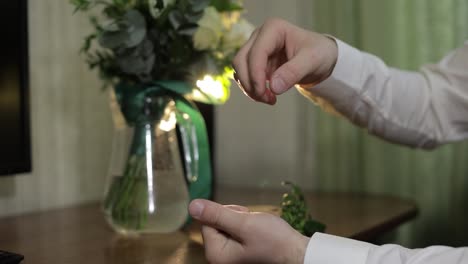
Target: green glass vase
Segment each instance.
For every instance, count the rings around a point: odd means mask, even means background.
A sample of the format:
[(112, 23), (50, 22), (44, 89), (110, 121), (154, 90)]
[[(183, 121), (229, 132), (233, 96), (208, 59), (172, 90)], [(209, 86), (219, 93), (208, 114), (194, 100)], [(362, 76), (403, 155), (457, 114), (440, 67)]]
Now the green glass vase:
[(194, 104), (184, 98), (161, 87), (118, 86), (115, 90), (122, 115), (125, 121), (124, 125), (117, 128), (114, 136), (110, 170), (103, 206), (106, 218), (113, 229), (122, 234), (163, 233), (174, 232), (190, 221), (187, 209), (190, 200), (197, 198), (209, 198), (211, 194), (211, 173), (209, 161), (208, 143), (203, 119)]

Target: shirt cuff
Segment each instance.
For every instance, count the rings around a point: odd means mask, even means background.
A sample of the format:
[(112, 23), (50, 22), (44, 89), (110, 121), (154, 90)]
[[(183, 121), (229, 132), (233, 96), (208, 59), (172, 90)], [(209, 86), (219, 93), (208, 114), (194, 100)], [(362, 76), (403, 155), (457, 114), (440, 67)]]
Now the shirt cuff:
[(326, 264), (330, 263), (337, 264), (362, 264), (366, 263), (367, 257), (370, 249), (377, 246), (375, 245), (346, 238), (320, 233), (316, 232), (309, 241), (304, 260), (304, 264)]
[(346, 103), (350, 96), (353, 96), (361, 92), (357, 90), (361, 88), (361, 73), (363, 69), (363, 64), (364, 60), (362, 52), (338, 39), (332, 37), (335, 41), (338, 48), (338, 56), (337, 61), (331, 75), (327, 79), (316, 85), (299, 85), (297, 86), (300, 93), (312, 100), (317, 102), (317, 97), (321, 98), (335, 106), (341, 104)]

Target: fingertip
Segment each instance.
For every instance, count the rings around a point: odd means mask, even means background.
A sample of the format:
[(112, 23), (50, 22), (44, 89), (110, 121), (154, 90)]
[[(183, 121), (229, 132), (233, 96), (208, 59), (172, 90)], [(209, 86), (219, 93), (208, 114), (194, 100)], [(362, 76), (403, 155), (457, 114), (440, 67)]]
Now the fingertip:
[(266, 88), (265, 92), (262, 97), (262, 101), (267, 104), (272, 105), (274, 105), (276, 102), (276, 95), (273, 93), (272, 93), (270, 88), (268, 84), (267, 86), (267, 90)]
[(269, 104), (273, 106), (274, 105), (275, 105), (277, 101), (276, 97), (274, 97), (271, 99), (270, 100)]
[(189, 213), (192, 217), (196, 219), (200, 219), (202, 214), (205, 207), (205, 203), (204, 200), (200, 199), (194, 199), (189, 205)]
[(274, 77), (271, 84), (271, 90), (274, 94), (279, 95), (285, 92), (288, 88), (285, 82), (282, 78), (278, 77)]
[(275, 94), (269, 90), (268, 94), (269, 100), (270, 105), (275, 105), (277, 101), (277, 98)]

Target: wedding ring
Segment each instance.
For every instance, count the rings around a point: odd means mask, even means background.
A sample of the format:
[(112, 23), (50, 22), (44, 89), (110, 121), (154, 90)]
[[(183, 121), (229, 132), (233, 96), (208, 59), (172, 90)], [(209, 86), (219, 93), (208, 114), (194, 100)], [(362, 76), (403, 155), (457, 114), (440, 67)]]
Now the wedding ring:
[(239, 87), (244, 94), (248, 96), (248, 95), (243, 86), (238, 76), (236, 71), (234, 69), (234, 72), (233, 77)]
[(235, 81), (239, 83), (239, 79), (236, 71), (234, 69), (233, 77)]

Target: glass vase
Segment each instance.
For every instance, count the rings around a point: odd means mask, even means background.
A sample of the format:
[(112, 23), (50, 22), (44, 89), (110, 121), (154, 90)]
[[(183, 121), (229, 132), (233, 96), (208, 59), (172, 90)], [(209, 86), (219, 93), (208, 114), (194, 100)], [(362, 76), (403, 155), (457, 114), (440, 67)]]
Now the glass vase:
[[(125, 124), (116, 129), (111, 160), (110, 173), (103, 205), (107, 221), (118, 232), (124, 234), (157, 233), (166, 233), (175, 231), (182, 227), (187, 220), (188, 214), (187, 209), (190, 198), (188, 187), (189, 182), (197, 180), (197, 143), (194, 135), (189, 116), (179, 111), (175, 106), (175, 101), (169, 95), (144, 95), (136, 104), (125, 109)], [(177, 120), (185, 119), (185, 123), (178, 130)], [(178, 138), (184, 147), (186, 151), (181, 151)], [(181, 158), (181, 153), (185, 163), (185, 168)]]

